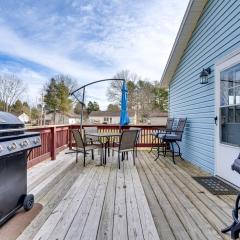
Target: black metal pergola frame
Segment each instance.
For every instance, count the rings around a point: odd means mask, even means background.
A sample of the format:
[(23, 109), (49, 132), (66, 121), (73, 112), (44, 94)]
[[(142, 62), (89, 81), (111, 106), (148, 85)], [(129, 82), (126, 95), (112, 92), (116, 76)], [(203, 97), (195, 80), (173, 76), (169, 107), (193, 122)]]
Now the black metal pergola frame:
[[(81, 104), (82, 108), (81, 108), (80, 125), (81, 130), (82, 128), (83, 116), (83, 108), (85, 104), (84, 102), (85, 100), (85, 90), (87, 86), (88, 88), (88, 86), (102, 82), (109, 81), (119, 81), (126, 82), (126, 80), (124, 79), (115, 79), (109, 78), (111, 79), (105, 79), (99, 80), (86, 84), (71, 92), (70, 95), (75, 97), (77, 101)], [(83, 89), (82, 99), (80, 100), (76, 94), (79, 90), (80, 90)]]

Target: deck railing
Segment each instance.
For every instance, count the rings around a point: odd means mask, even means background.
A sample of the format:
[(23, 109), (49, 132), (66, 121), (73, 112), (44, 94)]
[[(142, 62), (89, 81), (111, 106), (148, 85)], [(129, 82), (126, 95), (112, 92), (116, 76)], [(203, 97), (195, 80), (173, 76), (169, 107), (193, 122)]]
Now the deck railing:
[[(49, 158), (55, 160), (58, 153), (64, 149), (69, 148), (71, 149), (73, 145), (73, 140), (71, 132), (71, 129), (75, 129), (81, 127), (78, 125), (51, 125), (53, 126), (35, 127), (29, 128), (28, 131), (35, 131), (40, 132), (41, 139), (42, 143), (41, 147), (34, 149), (29, 153), (28, 168), (40, 162)], [(152, 135), (149, 134), (159, 129), (163, 129), (165, 126), (141, 125), (135, 125), (131, 127), (136, 127), (141, 129), (138, 143), (138, 147), (150, 147), (152, 140)], [(119, 125), (107, 125), (103, 124), (101, 125), (84, 125), (87, 126), (97, 126), (100, 132), (118, 132), (121, 130)], [(127, 126), (122, 129), (127, 129), (132, 126)]]

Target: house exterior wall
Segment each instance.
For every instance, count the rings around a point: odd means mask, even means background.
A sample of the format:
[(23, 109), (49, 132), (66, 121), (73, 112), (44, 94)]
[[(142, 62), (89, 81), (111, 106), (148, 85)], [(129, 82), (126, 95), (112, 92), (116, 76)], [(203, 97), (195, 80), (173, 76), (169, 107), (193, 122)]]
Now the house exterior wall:
[[(93, 123), (100, 124), (104, 123), (111, 124), (118, 124), (120, 120), (120, 117), (102, 117), (94, 116), (90, 116), (89, 119), (89, 123), (95, 124)], [(111, 118), (111, 122), (110, 120)]]
[[(70, 117), (65, 115), (59, 114), (57, 113), (55, 116), (55, 124), (79, 124), (80, 122), (80, 118)], [(50, 113), (45, 116), (45, 121), (49, 124), (54, 124), (54, 115), (51, 113)]]
[[(104, 123), (111, 124), (119, 124), (120, 122), (120, 118), (119, 116), (115, 116), (107, 117), (109, 116), (104, 117), (96, 116), (89, 116), (89, 123), (92, 124), (100, 124)], [(130, 120), (130, 124), (136, 124), (135, 117), (130, 117), (129, 120)], [(111, 117), (111, 122), (110, 120)], [(108, 122), (107, 120), (108, 118)]]
[[(187, 122), (181, 146), (184, 159), (189, 161), (212, 173), (214, 172), (214, 142), (215, 124), (214, 120), (215, 114), (215, 90), (214, 86), (215, 76), (215, 63), (220, 59), (234, 50), (240, 48), (240, 1), (236, 0), (225, 1), (223, 0), (209, 0), (203, 11), (201, 16), (184, 53), (169, 86), (169, 108), (170, 116), (176, 118), (183, 117), (187, 117)], [(210, 67), (213, 71), (210, 76), (208, 84), (200, 85), (199, 76), (202, 68)]]
[(26, 114), (24, 113), (18, 116), (19, 120), (20, 120), (24, 123), (29, 123), (30, 121), (30, 117)]

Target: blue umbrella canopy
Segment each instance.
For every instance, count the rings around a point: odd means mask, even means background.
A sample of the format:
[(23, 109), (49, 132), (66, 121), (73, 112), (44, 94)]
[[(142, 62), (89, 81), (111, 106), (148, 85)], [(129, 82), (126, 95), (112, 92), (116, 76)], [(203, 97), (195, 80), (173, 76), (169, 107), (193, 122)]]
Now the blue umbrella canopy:
[(120, 125), (123, 126), (127, 125), (129, 124), (128, 107), (128, 91), (127, 86), (125, 81), (124, 80), (122, 87), (122, 91), (121, 104), (120, 121)]

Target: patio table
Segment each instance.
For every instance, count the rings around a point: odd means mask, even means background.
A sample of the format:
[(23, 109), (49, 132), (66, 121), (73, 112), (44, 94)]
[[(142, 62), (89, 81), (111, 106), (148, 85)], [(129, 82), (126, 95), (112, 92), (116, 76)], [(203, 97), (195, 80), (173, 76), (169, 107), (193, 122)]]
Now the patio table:
[[(102, 147), (104, 147), (103, 161), (101, 161), (101, 166), (103, 162), (103, 164), (106, 164), (106, 156), (107, 148), (109, 147), (110, 141), (112, 137), (120, 137), (121, 135), (121, 133), (105, 132), (97, 132), (95, 133), (86, 133), (86, 136), (91, 137), (91, 136), (94, 137), (98, 137), (99, 141), (102, 145)], [(109, 156), (109, 151), (108, 154)]]

